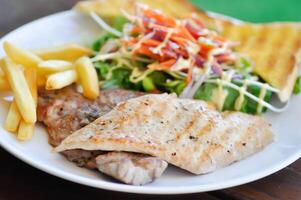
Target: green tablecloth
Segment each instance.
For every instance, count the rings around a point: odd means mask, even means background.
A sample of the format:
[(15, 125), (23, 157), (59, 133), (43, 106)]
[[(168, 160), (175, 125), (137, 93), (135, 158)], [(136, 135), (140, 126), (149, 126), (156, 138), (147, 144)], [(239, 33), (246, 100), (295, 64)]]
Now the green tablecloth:
[(261, 22), (284, 21), (301, 21), (301, 0), (191, 0), (193, 3), (203, 9), (225, 14), (243, 20), (254, 22)]

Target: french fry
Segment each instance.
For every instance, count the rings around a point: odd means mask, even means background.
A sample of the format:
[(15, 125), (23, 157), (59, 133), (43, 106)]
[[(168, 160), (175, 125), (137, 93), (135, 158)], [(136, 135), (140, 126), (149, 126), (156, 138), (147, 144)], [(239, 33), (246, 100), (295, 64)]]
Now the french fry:
[(46, 84), (47, 79), (45, 75), (41, 74), (37, 76), (37, 84), (38, 88), (44, 88)]
[(46, 89), (49, 90), (61, 89), (62, 88), (72, 84), (72, 83), (76, 82), (77, 78), (77, 74), (75, 70), (71, 69), (72, 70), (63, 71), (65, 72), (60, 72), (53, 74), (49, 76), (46, 82)]
[(79, 59), (75, 62), (76, 68), (78, 74), (80, 83), (82, 84), (83, 90), (83, 95), (88, 98), (90, 99), (94, 99), (98, 97), (99, 93), (99, 86), (97, 74), (96, 70), (93, 65), (93, 64), (89, 58), (87, 57), (83, 57)]
[(46, 60), (48, 61), (44, 61), (40, 63), (39, 62), (38, 69), (40, 74), (47, 74), (59, 72), (68, 70), (73, 68), (73, 64), (71, 62), (60, 60)]
[[(14, 100), (10, 105), (8, 113), (4, 126), (4, 128), (8, 131), (12, 132), (16, 132), (18, 128), (21, 118), (21, 116), (19, 112), (16, 104)], [(3, 91), (9, 90), (10, 88), (9, 84), (6, 78), (2, 68), (4, 65), (4, 59), (0, 59), (0, 90)]]
[(18, 133), (17, 137), (18, 139), (23, 141), (28, 140), (32, 138), (34, 132), (35, 124), (33, 123), (27, 123), (22, 119), (19, 126)]
[(3, 58), (1, 59), (0, 60), (0, 91), (9, 91), (10, 89), (9, 83), (8, 82), (5, 76), (5, 74), (2, 68), (3, 68), (4, 64), (5, 64), (4, 62), (4, 58)]
[[(30, 89), (31, 93), (36, 105), (37, 105), (37, 82), (37, 69), (33, 68), (26, 68), (24, 72), (25, 78)], [(26, 122), (22, 119), (19, 126), (17, 138), (23, 141), (31, 139), (33, 135), (35, 124), (33, 123), (28, 123)]]
[(5, 76), (0, 76), (0, 91), (9, 91), (10, 90), (10, 86)]
[(9, 58), (17, 64), (20, 64), (26, 67), (35, 67), (39, 64), (38, 63), (42, 61), (43, 60), (36, 55), (29, 51), (24, 50), (19, 48), (12, 44), (8, 42), (4, 42), (3, 46), (5, 51)]
[(17, 65), (9, 58), (5, 58), (5, 64), (3, 67), (5, 74), (9, 83), (14, 94), (14, 98), (16, 102), (17, 106), (22, 117), (25, 121), (29, 123), (33, 123), (36, 122), (36, 107), (35, 102), (32, 96), (28, 85), (26, 81), (21, 67)]
[(74, 61), (83, 56), (88, 56), (92, 54), (92, 50), (90, 49), (77, 44), (67, 44), (56, 47), (46, 49), (36, 50), (32, 52), (34, 53), (40, 57), (45, 60), (59, 60)]
[(0, 76), (5, 76), (5, 75), (2, 68), (5, 63), (4, 62), (4, 58), (3, 58), (1, 59), (0, 60)]
[(26, 68), (24, 71), (24, 75), (29, 88), (35, 103), (36, 105), (37, 101), (37, 69), (33, 68)]
[(20, 123), (21, 117), (21, 116), (16, 103), (14, 100), (10, 105), (9, 110), (7, 117), (5, 121), (4, 128), (8, 131), (12, 132), (16, 132), (18, 129)]

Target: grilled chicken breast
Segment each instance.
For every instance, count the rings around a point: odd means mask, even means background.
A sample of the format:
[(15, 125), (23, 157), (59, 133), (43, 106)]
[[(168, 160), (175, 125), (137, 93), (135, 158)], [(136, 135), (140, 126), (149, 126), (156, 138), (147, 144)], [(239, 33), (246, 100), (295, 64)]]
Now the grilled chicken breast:
[[(75, 131), (90, 123), (100, 116), (108, 112), (120, 102), (124, 101), (131, 98), (143, 95), (143, 93), (118, 89), (106, 90), (101, 90), (99, 98), (97, 100), (93, 101), (83, 97), (83, 95), (77, 92), (74, 86), (70, 86), (60, 90), (52, 91), (39, 91), (38, 109), (38, 120), (46, 125), (49, 137), (49, 142), (54, 146), (59, 145), (63, 139), (64, 139)], [(123, 182), (130, 184), (140, 185), (148, 183), (159, 177), (163, 173), (167, 166), (166, 162), (156, 158), (145, 155), (121, 152), (108, 153), (103, 151), (90, 151), (79, 149), (65, 150), (62, 153), (67, 159), (75, 163), (79, 166), (91, 169), (97, 169)]]
[(221, 113), (215, 110), (215, 108), (205, 102), (201, 101), (186, 99), (179, 99), (174, 95), (162, 94), (160, 95), (148, 95), (128, 100), (117, 105), (113, 110), (99, 118), (84, 128), (77, 131), (65, 139), (55, 150), (59, 152), (72, 149), (115, 151), (124, 151), (141, 153), (155, 156), (172, 164), (196, 174), (208, 173), (242, 159), (260, 150), (272, 141), (273, 136), (270, 125), (264, 118), (257, 116), (253, 116), (237, 112), (227, 112)]
[(161, 176), (161, 174), (166, 170), (168, 163), (160, 159), (141, 154), (128, 153), (124, 152), (111, 152), (106, 154), (96, 157), (96, 162), (98, 170), (123, 182), (133, 185), (141, 185), (146, 184), (151, 182), (155, 179)]

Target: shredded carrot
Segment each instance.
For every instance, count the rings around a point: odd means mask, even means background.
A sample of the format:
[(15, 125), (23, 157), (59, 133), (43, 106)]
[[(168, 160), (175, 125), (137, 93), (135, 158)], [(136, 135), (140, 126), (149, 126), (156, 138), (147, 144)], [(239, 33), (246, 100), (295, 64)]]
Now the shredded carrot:
[(123, 45), (128, 46), (132, 46), (138, 42), (139, 41), (138, 38), (132, 38), (129, 40), (123, 40), (121, 41)]
[(161, 63), (162, 66), (166, 67), (170, 67), (177, 62), (176, 61), (175, 59), (171, 59), (167, 61)]
[(134, 52), (133, 51), (134, 55), (140, 54), (141, 55), (148, 56), (150, 58), (157, 60), (162, 60), (160, 55), (156, 54), (155, 54), (151, 51), (149, 47), (142, 45), (141, 46), (141, 47)]
[(133, 34), (137, 33), (141, 33), (142, 31), (142, 29), (140, 27), (136, 26), (134, 26), (131, 31)]
[(226, 40), (222, 37), (217, 35), (217, 36), (214, 37), (214, 41), (215, 40), (219, 42), (224, 43), (225, 41)]
[(163, 31), (167, 33), (170, 29), (171, 31), (171, 28), (169, 27), (164, 26), (157, 24), (152, 24), (151, 28), (155, 30)]
[(195, 17), (191, 17), (191, 18), (201, 29), (205, 28), (205, 26), (199, 19)]
[(144, 45), (153, 46), (151, 47), (156, 46), (157, 46), (161, 44), (161, 42), (151, 39), (149, 39), (142, 42)]
[(214, 49), (214, 46), (205, 44), (201, 43), (203, 44), (200, 44), (200, 53), (199, 54), (206, 58), (207, 58), (208, 53), (213, 49)]
[(162, 92), (160, 90), (156, 89), (152, 90), (151, 89), (150, 93), (155, 94), (160, 94)]
[(180, 27), (179, 25), (180, 36), (181, 34), (183, 38), (190, 40), (194, 42), (196, 42), (195, 38), (194, 38), (186, 28), (186, 27), (181, 25)]
[[(172, 67), (180, 57), (185, 59), (194, 60), (198, 57), (202, 58), (204, 62), (199, 62), (197, 67), (201, 67), (208, 57), (210, 51), (220, 45), (222, 45), (226, 42), (224, 38), (209, 30), (202, 32), (202, 30), (206, 28), (200, 20), (193, 16), (183, 21), (179, 20), (179, 21), (172, 17), (155, 10), (150, 9), (144, 6), (137, 6), (137, 13), (136, 17), (140, 18), (143, 23), (133, 23), (132, 33), (138, 34), (136, 36), (131, 36), (131, 39), (124, 42), (129, 48), (133, 47), (132, 56), (144, 56), (156, 60), (157, 62), (148, 66), (148, 68), (156, 70), (166, 70)], [(184, 69), (189, 69), (184, 73), (187, 73), (187, 81), (190, 82), (192, 78), (192, 71), (194, 63)], [(198, 41), (200, 37), (204, 37), (206, 40), (210, 40), (218, 45), (212, 45)], [(228, 56), (219, 57), (217, 61), (228, 62), (232, 59)], [(199, 47), (198, 52), (190, 51), (191, 43)], [(146, 34), (152, 34), (152, 38), (145, 39)]]
[(169, 39), (171, 40), (178, 44), (179, 46), (184, 47), (186, 46), (188, 42), (187, 39), (179, 37), (173, 36)]
[(174, 27), (176, 26), (176, 20), (172, 17), (164, 15), (163, 14), (150, 9), (146, 9), (148, 10), (144, 10), (144, 16), (148, 18), (156, 20), (155, 21), (155, 23), (165, 25), (163, 26)]
[(150, 69), (157, 70), (164, 70), (168, 69), (177, 62), (176, 61), (175, 59), (171, 59), (164, 62), (151, 64), (147, 67)]
[(193, 65), (191, 65), (188, 69), (187, 77), (186, 82), (188, 84), (192, 81), (193, 69)]

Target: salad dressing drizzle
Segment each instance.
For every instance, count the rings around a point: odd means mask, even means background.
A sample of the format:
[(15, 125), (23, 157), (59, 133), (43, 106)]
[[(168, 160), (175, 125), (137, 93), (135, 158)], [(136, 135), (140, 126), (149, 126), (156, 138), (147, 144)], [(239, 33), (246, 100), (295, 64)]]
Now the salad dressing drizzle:
[(240, 83), (244, 83), (244, 81), (247, 80), (249, 86), (250, 85), (255, 85), (262, 88), (264, 86), (264, 84), (268, 91), (269, 90), (273, 92), (278, 93), (279, 93), (279, 90), (267, 84), (259, 82), (255, 80), (249, 79), (245, 79), (246, 80), (241, 81), (242, 80), (235, 80), (235, 81)]
[(249, 82), (248, 79), (245, 79), (243, 85), (240, 89), (239, 92), (239, 96), (236, 100), (235, 103), (235, 107), (234, 107), (236, 111), (237, 111), (241, 110), (242, 104), (243, 106), (243, 102), (245, 98), (244, 92), (245, 93)]
[(162, 43), (155, 48), (151, 49), (154, 54), (158, 54), (161, 55), (163, 54), (162, 49), (166, 46), (170, 39), (172, 35), (175, 31), (175, 29), (169, 29)]
[(257, 113), (261, 113), (263, 108), (263, 102), (265, 102), (264, 99), (266, 95), (267, 89), (267, 84), (264, 84), (263, 87), (261, 87), (259, 98), (258, 104), (257, 107)]
[[(279, 108), (275, 107), (272, 105), (262, 100), (261, 100), (256, 96), (246, 91), (245, 90), (244, 95), (245, 95), (256, 102), (262, 101), (261, 102), (262, 106), (266, 107), (274, 112), (282, 112), (286, 109), (288, 104), (282, 108)], [(226, 82), (223, 80), (221, 80), (225, 86), (227, 86), (238, 91), (239, 91), (240, 87), (230, 82)], [(217, 84), (217, 80), (206, 80), (205, 82), (209, 83), (213, 83)]]
[[(205, 62), (204, 67), (204, 73), (198, 76), (198, 79), (194, 85), (190, 85), (186, 87), (180, 97), (193, 98), (195, 94), (199, 88), (210, 75), (212, 71), (212, 67), (214, 64), (215, 60), (215, 56), (225, 53), (225, 52), (227, 49), (227, 44), (226, 44), (222, 46), (222, 47), (211, 50), (208, 55), (208, 60)], [(219, 97), (220, 95), (218, 94), (217, 96)], [(193, 82), (196, 80), (192, 80)]]
[(155, 32), (152, 32), (146, 35), (142, 38), (141, 37), (141, 41), (140, 39), (137, 44), (133, 47), (132, 51), (136, 51), (137, 49), (141, 48), (142, 44), (142, 43), (151, 38), (155, 35)]
[(224, 89), (225, 82), (226, 83), (232, 82), (231, 81), (233, 76), (235, 72), (233, 71), (235, 70), (232, 70), (228, 73), (226, 73), (222, 75), (221, 79), (218, 79), (217, 82), (218, 87), (214, 96), (214, 98), (217, 98), (213, 101), (215, 101), (217, 105), (219, 110), (223, 110), (223, 107), (226, 99), (228, 95), (228, 91)]

